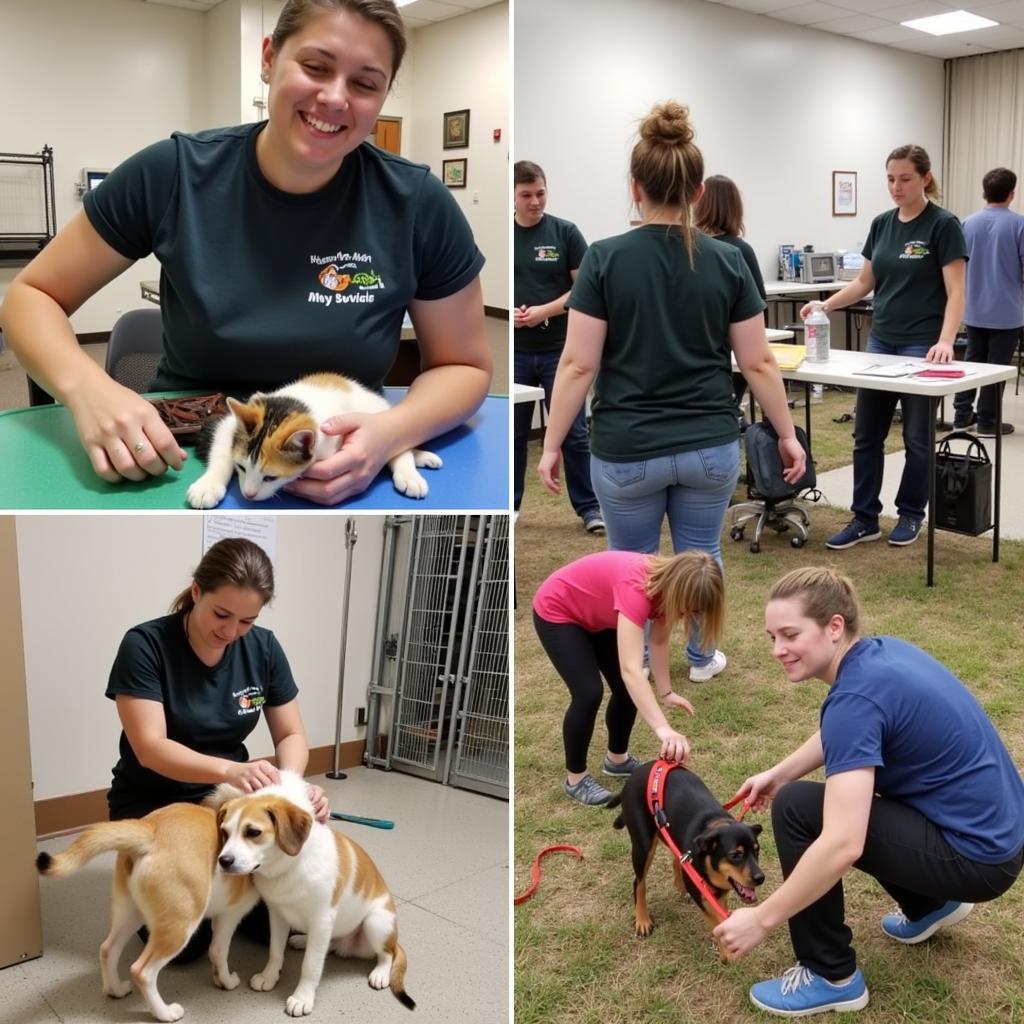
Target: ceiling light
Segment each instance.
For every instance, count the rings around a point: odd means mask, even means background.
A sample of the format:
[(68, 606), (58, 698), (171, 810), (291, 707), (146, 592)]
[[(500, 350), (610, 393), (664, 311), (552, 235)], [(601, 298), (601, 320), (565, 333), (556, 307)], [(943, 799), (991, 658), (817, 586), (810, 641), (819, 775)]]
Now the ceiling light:
[(938, 36), (958, 33), (996, 26), (998, 22), (961, 10), (957, 10), (944, 14), (901, 22), (903, 26)]

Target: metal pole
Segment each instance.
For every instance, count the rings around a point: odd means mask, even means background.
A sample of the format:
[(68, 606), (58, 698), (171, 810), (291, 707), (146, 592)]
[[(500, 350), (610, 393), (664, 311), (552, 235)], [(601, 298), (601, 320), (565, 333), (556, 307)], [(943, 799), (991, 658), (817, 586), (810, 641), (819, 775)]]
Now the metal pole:
[(342, 614), (341, 645), (339, 659), (339, 668), (336, 725), (335, 747), (332, 771), (325, 773), (328, 778), (339, 780), (347, 779), (347, 775), (340, 771), (340, 754), (344, 685), (347, 641), (349, 603), (353, 562), (353, 550), (358, 538), (354, 519), (350, 517), (346, 520), (345, 537), (345, 544), (347, 552)]

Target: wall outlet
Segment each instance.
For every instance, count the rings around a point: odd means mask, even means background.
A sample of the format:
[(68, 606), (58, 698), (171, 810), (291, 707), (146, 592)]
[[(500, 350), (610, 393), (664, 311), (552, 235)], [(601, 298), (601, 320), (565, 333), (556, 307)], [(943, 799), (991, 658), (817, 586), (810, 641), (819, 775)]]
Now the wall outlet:
[(355, 726), (357, 727), (366, 726), (367, 722), (367, 715), (365, 707), (357, 707), (355, 711)]

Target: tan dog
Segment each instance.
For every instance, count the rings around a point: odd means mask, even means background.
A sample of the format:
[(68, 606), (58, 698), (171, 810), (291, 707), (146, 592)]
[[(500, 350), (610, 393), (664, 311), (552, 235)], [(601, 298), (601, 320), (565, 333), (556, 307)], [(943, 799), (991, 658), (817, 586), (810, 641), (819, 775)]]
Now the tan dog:
[(292, 946), (305, 949), (299, 984), (285, 1003), (288, 1015), (298, 1016), (311, 1013), (328, 949), (342, 957), (377, 958), (368, 983), (377, 990), (389, 986), (396, 997), (411, 1010), (416, 1005), (403, 989), (407, 958), (398, 941), (395, 902), (371, 857), (357, 844), (331, 828), (315, 822), (303, 780), (296, 774), (281, 771), (281, 784), (228, 800), (218, 811), (217, 822), (224, 840), (218, 861), (224, 872), (251, 876), (256, 889), (269, 908), (271, 932), (269, 957), (265, 969), (250, 980), (252, 989), (273, 990), (279, 978), (289, 927), (303, 934), (292, 938)]
[(249, 879), (215, 871), (219, 838), (214, 810), (182, 802), (157, 810), (143, 818), (96, 824), (87, 829), (61, 854), (39, 853), (36, 864), (41, 875), (59, 878), (73, 873), (101, 852), (118, 851), (113, 884), (111, 930), (99, 950), (103, 993), (118, 999), (128, 994), (132, 985), (119, 977), (118, 963), (125, 944), (144, 922), (149, 931), (148, 942), (129, 970), (153, 1015), (158, 1021), (174, 1022), (185, 1014), (180, 1003), (165, 1004), (156, 986), (161, 969), (183, 949), (204, 916), (213, 918), (213, 937), (209, 952), (217, 986), (230, 990), (239, 985), (239, 977), (228, 969), (227, 954), (234, 931), (259, 898)]

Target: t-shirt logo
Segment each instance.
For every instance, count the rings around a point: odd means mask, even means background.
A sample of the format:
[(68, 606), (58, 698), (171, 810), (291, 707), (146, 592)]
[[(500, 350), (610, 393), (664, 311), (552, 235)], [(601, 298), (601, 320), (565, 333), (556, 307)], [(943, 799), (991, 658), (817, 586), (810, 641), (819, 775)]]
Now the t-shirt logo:
[(266, 702), (266, 698), (263, 694), (261, 688), (257, 686), (251, 686), (232, 693), (232, 697), (236, 700), (239, 708), (236, 714), (240, 717), (251, 714), (258, 713), (260, 707)]
[(326, 256), (310, 255), (311, 263), (321, 267), (317, 275), (317, 282), (323, 291), (313, 290), (308, 293), (307, 302), (324, 306), (353, 303), (372, 303), (375, 299), (374, 292), (384, 289), (385, 285), (381, 276), (373, 267), (373, 255), (359, 252), (339, 252)]
[(535, 248), (535, 262), (558, 262), (560, 258), (560, 254), (556, 248), (551, 246), (539, 246)]
[(903, 252), (900, 254), (899, 259), (920, 259), (931, 254), (926, 242), (922, 241), (910, 241), (904, 244)]

